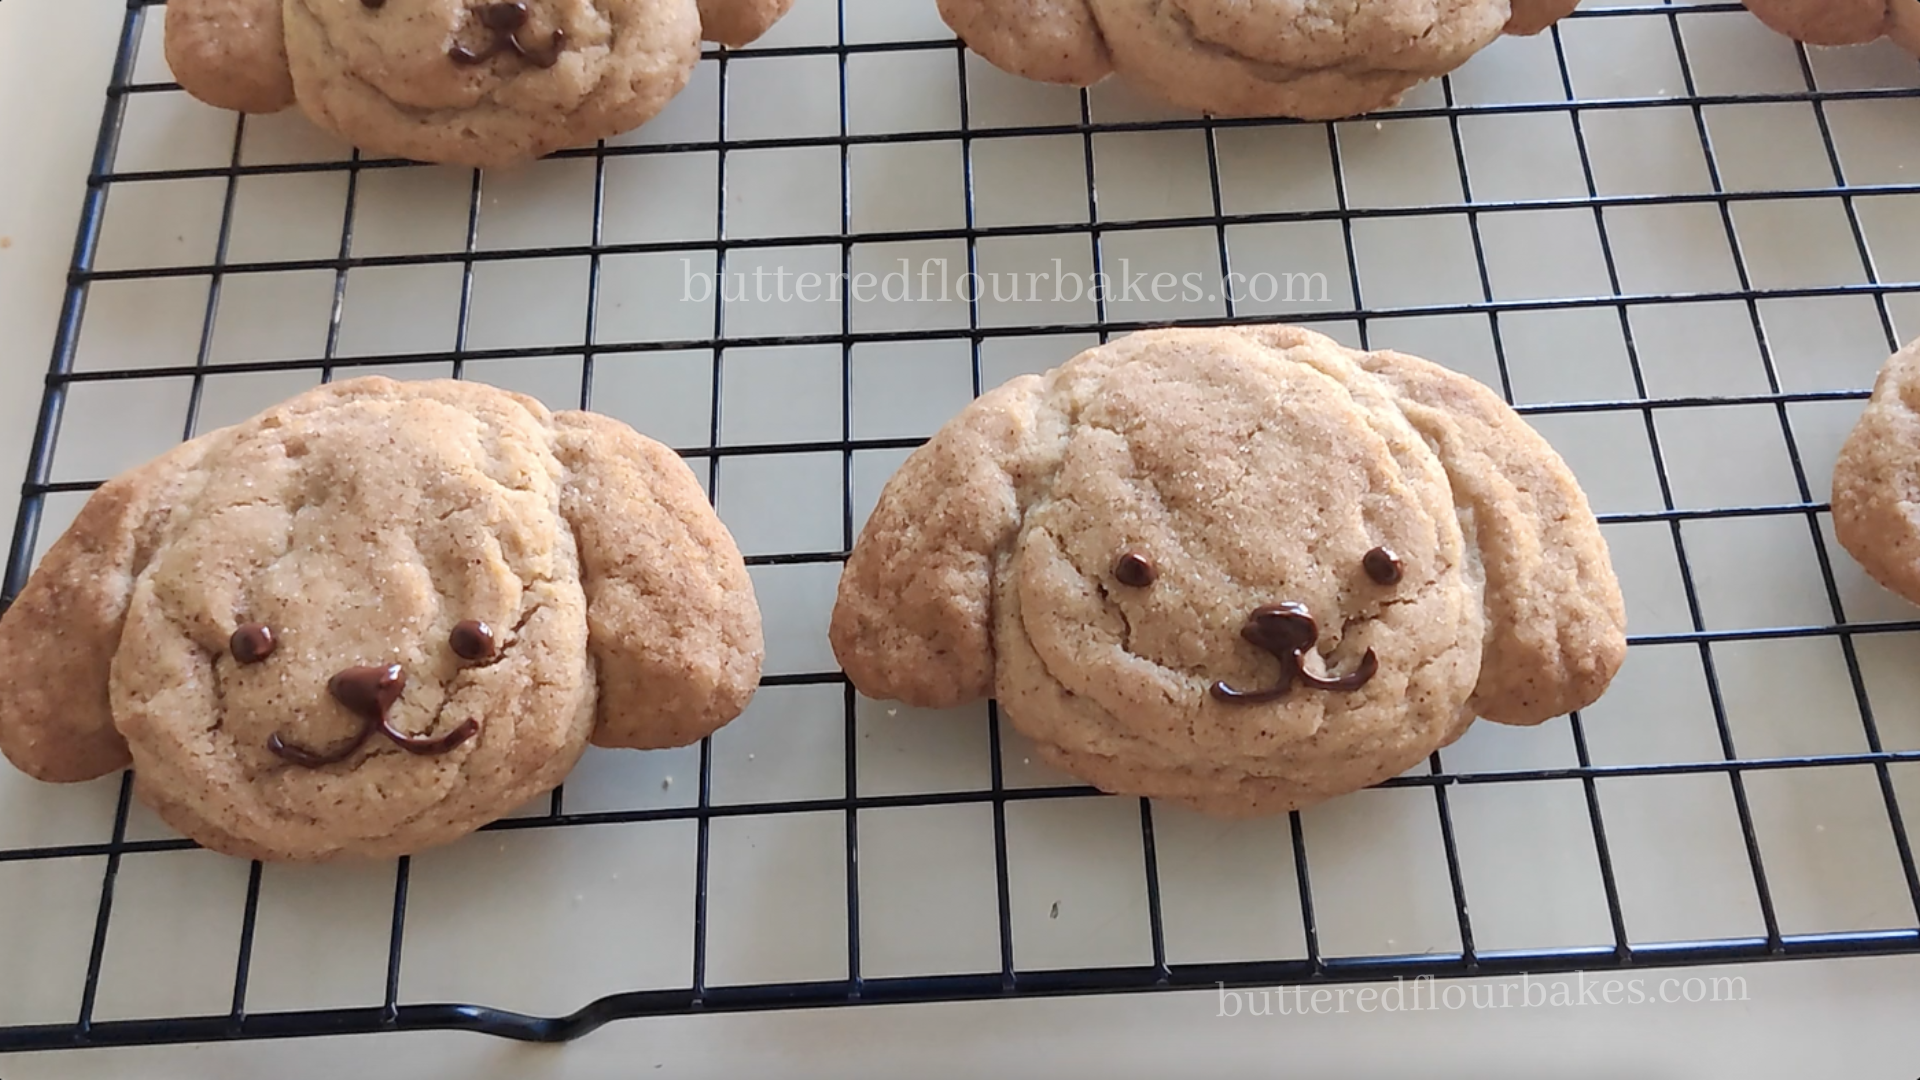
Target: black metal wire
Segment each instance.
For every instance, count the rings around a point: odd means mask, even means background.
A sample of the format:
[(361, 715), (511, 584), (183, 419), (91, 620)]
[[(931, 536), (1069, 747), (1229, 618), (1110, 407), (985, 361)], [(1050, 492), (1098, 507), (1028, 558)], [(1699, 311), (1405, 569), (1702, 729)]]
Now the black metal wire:
[[(987, 703), (988, 748), (996, 883), (996, 928), (1000, 962), (999, 983), (1001, 993), (1012, 993), (1017, 984), (1012, 921), (1012, 894), (1006, 812), (1003, 735), (997, 702)], [(971, 135), (971, 106), (967, 56), (962, 50), (956, 54), (964, 177), (967, 268), (970, 280), (978, 280), (979, 267), (976, 189), (974, 166), (974, 141)], [(983, 370), (983, 344), (980, 297), (977, 288), (967, 297), (971, 391), (976, 398), (986, 390)]]
[[(844, 788), (849, 804), (845, 815), (847, 972), (850, 999), (859, 999), (863, 982), (860, 936), (859, 820), (857, 806), (859, 773), (857, 695), (850, 683), (842, 690)], [(842, 234), (850, 237), (853, 231), (854, 188), (851, 145), (845, 141), (851, 132), (846, 4), (836, 5), (837, 77), (837, 120), (842, 143), (839, 153), (840, 223)], [(841, 439), (848, 447), (841, 453), (841, 542), (850, 549), (855, 540), (855, 514), (853, 498), (853, 345), (842, 345), (839, 363)], [(844, 280), (853, 280), (854, 242), (849, 239), (842, 241), (839, 268)], [(840, 316), (842, 333), (852, 333), (853, 290), (841, 293)]]
[[(87, 186), (75, 252), (3, 583), (9, 598), (25, 584), (48, 495), (87, 493), (99, 479), (53, 481), (52, 464), (67, 396), (74, 385), (123, 380), (191, 379), (184, 435), (194, 434), (209, 373), (315, 371), (323, 381), (370, 366), (450, 362), (456, 376), (477, 360), (581, 359), (580, 406), (592, 407), (598, 356), (696, 351), (711, 355), (706, 444), (677, 448), (703, 471), (715, 499), (726, 459), (838, 453), (842, 488), (839, 550), (758, 553), (747, 560), (757, 574), (842, 562), (856, 535), (855, 461), (863, 452), (911, 450), (922, 439), (855, 437), (854, 351), (898, 343), (965, 342), (974, 395), (984, 391), (987, 346), (1019, 337), (1113, 336), (1150, 325), (1110, 318), (1108, 295), (1094, 292), (1092, 323), (983, 326), (980, 295), (968, 296), (966, 325), (949, 329), (857, 330), (849, 292), (835, 332), (730, 336), (726, 289), (715, 289), (711, 338), (663, 341), (603, 340), (599, 318), (605, 257), (648, 254), (710, 255), (722, 281), (733, 253), (776, 248), (837, 248), (846, 275), (861, 244), (964, 242), (968, 273), (979, 274), (981, 241), (1050, 237), (1085, 241), (1094, 273), (1104, 270), (1108, 238), (1152, 230), (1203, 229), (1214, 235), (1223, 283), (1235, 272), (1234, 229), (1328, 222), (1340, 228), (1353, 307), (1302, 312), (1295, 322), (1353, 324), (1364, 344), (1387, 318), (1465, 315), (1487, 319), (1500, 391), (1514, 401), (1502, 320), (1527, 311), (1613, 310), (1617, 316), (1635, 391), (1630, 398), (1517, 404), (1523, 415), (1639, 414), (1661, 495), (1657, 509), (1602, 514), (1603, 525), (1665, 527), (1688, 611), (1684, 629), (1632, 635), (1631, 649), (1682, 645), (1697, 654), (1713, 718), (1718, 758), (1616, 765), (1595, 763), (1582, 715), (1569, 717), (1574, 766), (1455, 771), (1436, 753), (1427, 768), (1381, 786), (1432, 791), (1461, 945), (1419, 956), (1327, 955), (1302, 815), (1287, 818), (1304, 957), (1231, 963), (1183, 963), (1169, 954), (1154, 806), (1138, 801), (1150, 963), (1062, 970), (1022, 969), (1015, 936), (1008, 805), (1103, 796), (1084, 786), (1009, 787), (998, 708), (986, 709), (989, 774), (984, 788), (905, 795), (862, 795), (855, 691), (836, 670), (771, 675), (767, 687), (837, 685), (843, 706), (844, 792), (836, 797), (715, 805), (711, 741), (699, 749), (698, 797), (688, 805), (573, 814), (557, 789), (545, 814), (495, 821), (486, 831), (528, 831), (689, 821), (696, 827), (691, 973), (685, 988), (609, 995), (566, 1017), (538, 1018), (471, 1004), (402, 1003), (410, 860), (397, 860), (383, 993), (360, 1008), (264, 1013), (247, 1009), (263, 868), (250, 867), (228, 1013), (95, 1022), (93, 1015), (124, 855), (193, 849), (186, 839), (128, 840), (132, 775), (122, 775), (110, 837), (106, 842), (0, 848), (0, 865), (105, 857), (79, 1013), (72, 1023), (0, 1027), (0, 1051), (423, 1030), (464, 1030), (529, 1041), (566, 1041), (619, 1018), (679, 1013), (1379, 980), (1920, 952), (1920, 873), (1892, 777), (1894, 766), (1920, 767), (1920, 751), (1886, 748), (1855, 648), (1861, 636), (1920, 633), (1920, 620), (1850, 621), (1823, 528), (1831, 508), (1818, 500), (1792, 421), (1792, 406), (1860, 401), (1866, 389), (1789, 391), (1780, 377), (1760, 303), (1792, 298), (1865, 297), (1875, 303), (1889, 346), (1897, 344), (1887, 297), (1920, 294), (1920, 283), (1884, 280), (1856, 208), (1862, 196), (1920, 195), (1920, 186), (1850, 183), (1826, 115), (1830, 103), (1920, 98), (1920, 89), (1820, 90), (1804, 48), (1798, 54), (1805, 89), (1761, 94), (1699, 94), (1680, 18), (1738, 12), (1739, 4), (1589, 7), (1549, 33), (1564, 101), (1462, 105), (1445, 79), (1440, 107), (1400, 109), (1394, 120), (1445, 120), (1460, 181), (1459, 202), (1360, 208), (1350, 202), (1339, 128), (1324, 124), (1334, 203), (1326, 209), (1242, 212), (1228, 208), (1221, 172), (1221, 132), (1308, 126), (1294, 121), (1189, 119), (1104, 122), (1083, 90), (1075, 123), (976, 127), (966, 53), (950, 39), (850, 44), (844, 2), (830, 44), (710, 51), (718, 77), (718, 118), (713, 140), (585, 147), (554, 156), (593, 160), (593, 229), (586, 245), (480, 247), (484, 177), (472, 174), (464, 241), (456, 251), (372, 255), (354, 251), (358, 182), (367, 171), (420, 167), (353, 153), (341, 160), (258, 165), (244, 161), (245, 121), (236, 120), (228, 163), (199, 169), (117, 170), (114, 158), (132, 96), (180, 93), (173, 83), (132, 81), (136, 52), (152, 0), (129, 0)], [(813, 813), (845, 819), (846, 977), (803, 983), (712, 986), (708, 967), (711, 830), (715, 820)], [(873, 810), (984, 805), (992, 814), (998, 963), (971, 974), (876, 979), (862, 970), (860, 820)], [(1612, 941), (1578, 949), (1491, 950), (1477, 946), (1449, 796), (1474, 785), (1557, 782), (1582, 785)], [(1842, 766), (1873, 769), (1917, 922), (1912, 929), (1784, 933), (1746, 791), (1749, 775)], [(1723, 777), (1739, 826), (1764, 931), (1756, 936), (1675, 942), (1638, 941), (1623, 906), (1599, 790), (1606, 780), (1680, 776)], [(1714, 650), (1736, 642), (1835, 639), (1845, 662), (1866, 748), (1860, 752), (1743, 758), (1728, 720)], [(1831, 622), (1719, 630), (1705, 619), (1688, 550), (1689, 525), (1727, 519), (1798, 519), (1811, 534)], [(1774, 410), (1796, 484), (1792, 502), (1688, 507), (1676, 501), (1656, 420), (1662, 414), (1739, 405)], [(722, 445), (728, 352), (785, 345), (839, 349), (840, 419), (838, 440)], [(1765, 392), (1724, 396), (1650, 397), (1630, 314), (1634, 308), (1719, 301), (1745, 307), (1767, 378)], [(75, 371), (75, 353), (92, 283), (204, 277), (209, 290), (192, 365)], [(1354, 235), (1355, 223), (1442, 214), (1465, 219), (1479, 275), (1478, 300), (1393, 307), (1368, 305)], [(349, 275), (372, 267), (459, 266), (459, 320), (452, 352), (338, 356)], [(95, 260), (110, 188), (189, 178), (225, 184), (218, 237), (211, 263), (101, 270)], [(476, 268), (482, 264), (550, 258), (586, 259), (588, 285), (581, 343), (503, 348), (469, 348)], [(1590, 212), (1607, 276), (1608, 294), (1519, 300), (1497, 296), (1480, 227), (1489, 218), (1517, 210)], [(326, 342), (318, 356), (212, 364), (213, 339), (223, 286), (237, 276), (328, 270), (334, 277)], [(769, 237), (730, 235), (727, 210), (729, 157), (740, 150), (836, 149), (841, 187), (837, 234)], [(1638, 208), (1708, 206), (1720, 215), (1737, 287), (1684, 295), (1624, 293), (1609, 218)], [(1734, 220), (1738, 205), (1796, 200), (1838, 201), (1866, 272), (1865, 283), (1768, 289), (1755, 286)], [(606, 242), (607, 162), (628, 156), (710, 153), (717, 168), (714, 236), (706, 241)], [(1706, 191), (1649, 195), (1601, 195), (1583, 120), (1594, 113), (1678, 107), (1691, 110), (1710, 178)], [(234, 262), (228, 258), (238, 183), (245, 177), (338, 172), (347, 174), (339, 247), (334, 258)], [(973, 162), (983, 139), (1077, 137), (1087, 175), (1085, 222), (980, 225)], [(1833, 175), (1831, 186), (1727, 191), (1705, 114), (1710, 107), (1786, 102), (1812, 107)], [(964, 170), (965, 218), (960, 228), (856, 230), (853, 158), (861, 147), (955, 142)], [(1118, 217), (1101, 211), (1096, 135), (1192, 130), (1205, 141), (1211, 204), (1204, 216)], [(1466, 118), (1544, 114), (1566, 116), (1576, 140), (1585, 193), (1534, 200), (1479, 200), (1460, 128)], [(734, 139), (729, 126), (729, 70), (738, 55), (836, 60), (839, 128), (833, 134)], [(1684, 81), (1678, 96), (1578, 99), (1562, 32), (1590, 20), (1665, 20)], [(850, 58), (909, 53), (955, 65), (960, 93), (958, 127), (860, 133), (851, 124)], [(1225, 288), (1218, 314), (1178, 320), (1185, 325), (1228, 325), (1244, 314)]]
[[(1755, 891), (1771, 948), (1781, 940), (1778, 924), (1741, 773), (1734, 771), (1727, 774), (1755, 886)], [(1729, 761), (1737, 759), (1709, 640), (1697, 640), (1704, 678), (1723, 754)], [(1682, 521), (1672, 520), (1668, 525), (1694, 634), (1705, 634), (1705, 623), (1683, 537)], [(1658, 429), (1652, 411), (1644, 412), (1645, 429), (1663, 504), (1669, 511), (1676, 508)], [(1627, 306), (1620, 306), (1617, 312), (1636, 392), (1644, 397), (1648, 391)], [(1617, 292), (1622, 286), (1607, 226), (1605, 208), (1597, 205), (1592, 211), (1610, 286)], [(1587, 192), (1598, 197), (1598, 186), (1581, 116), (1575, 113), (1571, 118)], [(1571, 97), (1575, 95), (1561, 31), (1557, 26), (1552, 32), (1565, 92)], [(1671, 28), (1677, 43), (1680, 33), (1676, 22)], [(1629, 944), (1626, 955), (1634, 955)]]
[[(1920, 917), (1920, 875), (1890, 770), (1884, 763), (1874, 765), (1915, 915)], [(1851, 633), (1841, 633), (1839, 640), (1869, 750), (1879, 751), (1883, 745)], [(1843, 625), (1847, 620), (1818, 511), (1810, 508), (1805, 516), (1832, 616)], [(1786, 403), (1774, 406), (1802, 500), (1812, 503), (1811, 490)], [(1859, 216), (1854, 195), (1847, 193), (1840, 197), (1861, 263), (1871, 283), (1880, 280)], [(1757, 304), (1749, 302), (1749, 315), (1771, 390), (1782, 387), (1766, 328)], [(1823, 102), (1812, 106), (1828, 163), (1837, 182), (1845, 189), (1845, 173)], [(1883, 294), (1874, 301), (1890, 349), (1897, 347), (1892, 317)], [(1797, 53), (1801, 75), (1808, 90), (1816, 86), (1813, 71), (1804, 47)], [(1716, 191), (1721, 188), (1718, 165), (1708, 139), (1708, 163)], [(1691, 82), (1684, 46), (1680, 52), (1683, 69)], [(1743, 262), (1738, 265), (1743, 283), (1747, 278)], [(1697, 112), (1705, 139), (1704, 116)]]

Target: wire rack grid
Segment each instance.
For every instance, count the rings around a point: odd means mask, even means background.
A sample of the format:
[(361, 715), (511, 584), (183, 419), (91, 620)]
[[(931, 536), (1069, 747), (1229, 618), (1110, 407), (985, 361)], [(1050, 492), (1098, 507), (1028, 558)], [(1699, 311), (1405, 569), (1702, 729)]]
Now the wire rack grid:
[[(496, 176), (369, 159), (322, 139), (294, 116), (243, 119), (194, 104), (166, 76), (148, 0), (127, 9), (5, 582), (9, 598), (94, 485), (168, 445), (328, 378), (363, 373), (477, 378), (618, 416), (682, 449), (745, 548), (768, 619), (770, 676), (749, 715), (696, 749), (654, 755), (591, 753), (564, 788), (450, 849), (369, 868), (250, 867), (197, 850), (133, 803), (129, 776), (64, 790), (0, 779), (0, 905), (18, 913), (1, 935), (0, 1051), (430, 1029), (563, 1041), (617, 1018), (687, 1012), (1612, 969), (1920, 950), (1920, 889), (1904, 809), (1920, 799), (1920, 686), (1907, 661), (1920, 620), (1869, 584), (1832, 541), (1824, 475), (1881, 359), (1919, 324), (1920, 69), (1888, 49), (1811, 52), (1767, 34), (1733, 3), (1590, 5), (1544, 36), (1504, 42), (1380, 116), (1339, 124), (1212, 121), (1168, 114), (1112, 85), (1077, 92), (1020, 83), (969, 57), (924, 6), (881, 0), (804, 0), (765, 43), (711, 55), (670, 113), (637, 134)], [(1563, 450), (1594, 498), (1627, 589), (1633, 633), (1627, 670), (1595, 709), (1528, 731), (1480, 728), (1412, 774), (1304, 814), (1232, 826), (1097, 793), (1039, 767), (989, 706), (930, 716), (860, 699), (834, 667), (823, 636), (835, 575), (887, 473), (971, 395), (1125, 330), (1263, 319), (1305, 322), (1356, 345), (1419, 351), (1493, 384)], [(947, 289), (903, 304), (842, 291), (823, 303), (768, 302), (728, 286), (777, 269), (881, 277), (902, 259), (947, 283), (1068, 270), (1123, 283), (1141, 269), (1203, 283), (1168, 300), (1101, 288), (1075, 299)], [(1302, 300), (1228, 288), (1259, 273), (1311, 283)]]

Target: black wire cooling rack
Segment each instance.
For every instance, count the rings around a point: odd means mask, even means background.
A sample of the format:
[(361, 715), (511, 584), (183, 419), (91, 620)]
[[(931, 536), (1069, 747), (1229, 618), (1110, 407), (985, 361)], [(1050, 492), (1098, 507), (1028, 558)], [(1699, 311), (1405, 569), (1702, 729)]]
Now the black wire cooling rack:
[[(603, 257), (651, 253), (708, 253), (718, 271), (752, 248), (837, 248), (842, 272), (854, 271), (856, 244), (922, 241), (965, 243), (968, 271), (979, 271), (981, 241), (1046, 235), (1084, 238), (1098, 274), (1111, 241), (1148, 229), (1212, 229), (1223, 277), (1233, 271), (1230, 228), (1293, 222), (1331, 223), (1343, 237), (1352, 308), (1313, 311), (1295, 321), (1368, 325), (1390, 315), (1478, 316), (1490, 325), (1500, 387), (1513, 399), (1502, 321), (1530, 311), (1588, 309), (1617, 314), (1636, 391), (1618, 399), (1524, 406), (1530, 416), (1594, 412), (1640, 418), (1652, 449), (1661, 507), (1603, 519), (1664, 530), (1674, 547), (1688, 627), (1633, 637), (1633, 649), (1679, 648), (1696, 656), (1713, 714), (1719, 759), (1596, 765), (1581, 716), (1571, 717), (1575, 766), (1481, 772), (1446, 770), (1436, 754), (1428, 774), (1403, 777), (1388, 785), (1432, 793), (1461, 947), (1422, 955), (1337, 955), (1323, 948), (1306, 832), (1297, 813), (1289, 823), (1305, 954), (1294, 959), (1196, 963), (1169, 961), (1152, 805), (1138, 808), (1152, 961), (1121, 966), (1036, 970), (1016, 964), (1008, 853), (1008, 807), (1027, 801), (1090, 797), (1087, 788), (1011, 785), (1003, 774), (1001, 726), (988, 711), (989, 788), (927, 795), (862, 795), (855, 786), (855, 695), (834, 670), (772, 676), (769, 686), (842, 686), (846, 719), (846, 796), (784, 803), (715, 804), (711, 745), (700, 748), (697, 804), (682, 808), (570, 814), (558, 793), (548, 814), (498, 822), (495, 831), (690, 820), (697, 831), (692, 980), (679, 989), (613, 994), (562, 1018), (531, 1017), (475, 1004), (403, 1004), (399, 986), (408, 922), (409, 860), (398, 861), (384, 997), (352, 1008), (288, 1012), (250, 1011), (247, 994), (263, 868), (252, 866), (228, 1013), (96, 1021), (94, 1008), (123, 855), (191, 848), (185, 840), (128, 838), (131, 777), (121, 777), (113, 836), (105, 843), (0, 850), (0, 863), (104, 858), (105, 871), (79, 1013), (71, 1023), (0, 1027), (0, 1051), (436, 1029), (471, 1030), (520, 1040), (567, 1041), (614, 1019), (662, 1014), (1055, 995), (1591, 970), (1920, 951), (1920, 884), (1893, 773), (1920, 753), (1884, 746), (1855, 646), (1860, 635), (1920, 631), (1918, 621), (1848, 622), (1818, 499), (1789, 418), (1792, 405), (1862, 400), (1866, 389), (1789, 391), (1776, 368), (1760, 304), (1783, 298), (1856, 297), (1872, 305), (1889, 351), (1898, 343), (1889, 298), (1920, 292), (1920, 283), (1882, 281), (1856, 202), (1866, 195), (1920, 194), (1920, 185), (1850, 185), (1827, 116), (1836, 102), (1920, 98), (1920, 89), (1821, 89), (1810, 53), (1797, 51), (1803, 86), (1772, 93), (1712, 95), (1697, 86), (1681, 22), (1699, 16), (1737, 17), (1736, 3), (1618, 7), (1591, 4), (1549, 35), (1561, 99), (1523, 104), (1461, 105), (1447, 80), (1438, 105), (1393, 113), (1447, 124), (1464, 200), (1456, 206), (1351, 207), (1340, 140), (1330, 125), (1192, 120), (1101, 121), (1084, 92), (1077, 123), (984, 128), (970, 124), (966, 53), (950, 39), (848, 44), (846, 0), (840, 0), (838, 44), (713, 52), (721, 105), (717, 140), (601, 147), (564, 154), (594, 164), (593, 241), (584, 245), (482, 251), (475, 242), (482, 213), (482, 177), (473, 177), (465, 250), (441, 254), (355, 255), (351, 206), (363, 176), (412, 164), (362, 158), (282, 164), (245, 164), (240, 120), (227, 165), (195, 169), (115, 171), (130, 101), (180, 92), (174, 84), (135, 81), (136, 55), (152, 0), (130, 0), (107, 98), (59, 330), (7, 566), (4, 595), (16, 595), (28, 574), (48, 496), (88, 492), (97, 481), (55, 481), (52, 462), (70, 392), (87, 382), (166, 377), (192, 380), (183, 435), (194, 432), (211, 366), (213, 328), (223, 283), (243, 274), (333, 273), (333, 308), (323, 353), (286, 361), (219, 363), (219, 373), (316, 370), (323, 379), (377, 364), (514, 359), (583, 357), (579, 405), (592, 407), (596, 356), (694, 349), (713, 353), (713, 394), (705, 445), (681, 448), (716, 488), (726, 456), (838, 453), (849, 494), (857, 452), (909, 450), (919, 439), (858, 439), (845, 419), (839, 440), (739, 447), (721, 439), (720, 376), (728, 351), (787, 344), (840, 348), (842, 418), (852, 414), (848, 361), (857, 345), (942, 341), (971, 345), (973, 393), (981, 392), (983, 344), (1017, 336), (1109, 335), (1143, 327), (1110, 317), (1107, 296), (1095, 296), (1092, 323), (996, 326), (972, 298), (964, 328), (856, 331), (848, 298), (836, 333), (750, 337), (730, 334), (723, 300), (709, 336), (673, 341), (603, 342), (595, 324)], [(804, 813), (843, 814), (846, 826), (847, 978), (784, 984), (710, 986), (707, 959), (709, 831), (725, 817)], [(999, 966), (971, 974), (876, 978), (862, 975), (857, 821), (862, 812), (961, 803), (991, 808), (997, 877)], [(1450, 800), (1474, 784), (1574, 782), (1582, 787), (1612, 938), (1594, 947), (1515, 950), (1477, 949)], [(1612, 777), (1714, 777), (1729, 785), (1764, 933), (1712, 940), (1644, 941), (1629, 934), (1598, 786)], [(1750, 779), (1763, 772), (1855, 765), (1878, 784), (1910, 907), (1891, 930), (1783, 932), (1748, 793)], [(1746, 758), (1737, 750), (1716, 667), (1716, 646), (1787, 639), (1838, 641), (1864, 732), (1864, 752)], [(1805, 523), (1832, 618), (1812, 624), (1720, 629), (1704, 617), (1683, 524), (1755, 517)], [(1787, 445), (1799, 498), (1786, 504), (1685, 507), (1673, 492), (1657, 416), (1725, 404), (1772, 410)], [(1657, 397), (1649, 393), (1629, 312), (1684, 301), (1743, 305), (1766, 368), (1765, 390), (1734, 396)], [(88, 369), (74, 361), (92, 285), (187, 276), (212, 282), (195, 362), (188, 367)], [(445, 263), (464, 274), (455, 351), (361, 357), (340, 355), (341, 304), (352, 269)], [(1366, 221), (1437, 213), (1464, 218), (1478, 266), (1478, 297), (1457, 304), (1367, 308), (1354, 234)], [(466, 333), (477, 265), (562, 256), (589, 260), (585, 338), (562, 347), (469, 348)], [(209, 265), (123, 269), (96, 268), (104, 211), (113, 190), (185, 178), (226, 184), (218, 244)], [(1523, 207), (1591, 213), (1611, 289), (1607, 295), (1497, 300), (1481, 229), (1494, 216)], [(607, 244), (602, 233), (608, 163), (626, 155), (715, 153), (721, 178), (711, 241)], [(956, 142), (966, 170), (964, 228), (859, 233), (848, 177), (850, 153), (863, 145)], [(1608, 231), (1610, 210), (1684, 205), (1716, 212), (1733, 255), (1737, 287), (1682, 296), (1626, 290)], [(1080, 138), (1088, 165), (1085, 223), (981, 226), (975, 219), (973, 154), (984, 141), (1036, 136)], [(842, 184), (837, 232), (820, 236), (728, 237), (728, 155), (795, 148), (838, 150)], [(1094, 175), (1096, 135), (1171, 130), (1195, 132), (1205, 140), (1213, 207), (1206, 214), (1144, 220), (1105, 220)], [(1861, 283), (1771, 289), (1755, 285), (1734, 220), (1741, 204), (1753, 201), (1824, 200), (1839, 204), (1867, 275)], [(334, 257), (249, 263), (228, 259), (237, 185), (244, 176), (344, 173), (349, 211)], [(1476, 199), (1462, 137), (1462, 120), (1520, 113), (1565, 117), (1578, 144), (1584, 195), (1522, 202)], [(1689, 109), (1710, 175), (1705, 190), (1682, 194), (1603, 194), (1584, 126), (1598, 110)], [(1232, 214), (1223, 198), (1218, 146), (1223, 132), (1264, 127), (1324, 133), (1336, 189), (1332, 208)], [(742, 139), (727, 137), (728, 70), (741, 56), (823, 59), (840, 65), (838, 134)], [(1724, 182), (1706, 112), (1721, 105), (1804, 105), (1818, 125), (1831, 184), (1736, 189)], [(848, 58), (880, 52), (912, 53), (929, 65), (954, 65), (961, 90), (958, 128), (858, 134), (849, 123)], [(1657, 23), (1670, 31), (1683, 83), (1655, 96), (1581, 100), (1561, 34), (1592, 19)], [(755, 567), (838, 564), (856, 533), (854, 497), (845, 496), (840, 550), (755, 555)], [(1220, 315), (1179, 321), (1216, 325), (1242, 316), (1229, 296)], [(10, 924), (31, 927), (31, 913), (14, 912)]]

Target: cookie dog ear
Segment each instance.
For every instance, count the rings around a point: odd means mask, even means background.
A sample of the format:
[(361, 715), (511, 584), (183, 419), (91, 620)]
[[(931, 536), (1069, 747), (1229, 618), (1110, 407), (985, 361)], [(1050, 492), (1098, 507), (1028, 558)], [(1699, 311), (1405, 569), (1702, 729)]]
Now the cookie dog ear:
[(1525, 36), (1537, 34), (1574, 11), (1581, 0), (1513, 0), (1510, 19), (1504, 30), (1506, 34)]
[(734, 47), (740, 47), (757, 40), (790, 9), (794, 0), (698, 0), (703, 39)]
[(688, 466), (670, 450), (615, 420), (582, 411), (555, 414), (557, 454), (570, 475), (562, 496), (562, 511), (575, 533), (588, 608), (589, 648), (597, 667), (600, 692), (594, 743), (612, 748), (659, 749), (694, 744), (741, 714), (757, 687), (764, 651), (760, 617), (749, 575), (733, 539), (716, 516)]
[(830, 639), (837, 658), (854, 686), (867, 696), (928, 708), (949, 708), (988, 696), (993, 692), (992, 587), (997, 559), (1012, 546), (1024, 512), (1019, 487), (1044, 468), (1022, 457), (1045, 422), (1040, 410), (1043, 382), (1038, 376), (1022, 376), (979, 398), (917, 451), (891, 476), (846, 565), (831, 620)]
[(1359, 363), (1396, 390), (1404, 413), (1438, 455), (1449, 477), (1468, 547), (1477, 550), (1488, 616), (1482, 668), (1470, 706), (1476, 715), (1502, 723), (1533, 725), (1593, 703), (1604, 691), (1625, 658), (1625, 608), (1605, 542), (1585, 496), (1557, 452), (1515, 412), (1481, 383), (1424, 360), (1387, 351), (1359, 355)]
[(67, 531), (48, 548), (37, 570), (0, 620), (0, 750), (19, 769), (40, 780), (65, 783), (90, 780), (129, 765), (129, 752), (112, 719), (108, 680), (136, 578), (152, 556), (182, 478), (198, 463), (206, 446), (204, 439), (187, 443), (148, 464), (112, 480), (95, 491)]
[(191, 96), (216, 107), (251, 113), (272, 113), (292, 105), (295, 97), (285, 39), (282, 0), (170, 0), (166, 7), (165, 50), (170, 69)]
[(1890, 23), (1887, 35), (1894, 43), (1911, 53), (1920, 56), (1920, 4), (1906, 0), (1891, 0)]

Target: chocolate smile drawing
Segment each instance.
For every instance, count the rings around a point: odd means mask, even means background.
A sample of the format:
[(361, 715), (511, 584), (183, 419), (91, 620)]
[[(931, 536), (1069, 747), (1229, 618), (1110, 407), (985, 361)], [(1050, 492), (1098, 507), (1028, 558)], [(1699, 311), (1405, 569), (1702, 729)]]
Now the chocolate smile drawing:
[(291, 763), (310, 768), (319, 768), (348, 760), (377, 729), (405, 751), (424, 756), (445, 754), (479, 733), (479, 720), (469, 717), (453, 730), (439, 737), (415, 736), (397, 730), (392, 724), (389, 713), (404, 691), (406, 680), (404, 669), (397, 665), (352, 667), (333, 677), (328, 684), (329, 694), (362, 722), (358, 734), (333, 752), (317, 753), (289, 743), (277, 731), (268, 739), (268, 749)]
[(1273, 654), (1282, 664), (1280, 683), (1272, 689), (1252, 692), (1236, 690), (1223, 681), (1214, 683), (1211, 692), (1219, 700), (1255, 704), (1281, 700), (1290, 693), (1295, 681), (1320, 691), (1353, 692), (1364, 688), (1378, 670), (1378, 660), (1371, 647), (1366, 651), (1353, 672), (1338, 678), (1321, 678), (1305, 670), (1305, 656), (1317, 644), (1319, 633), (1317, 624), (1303, 605), (1289, 603), (1260, 609), (1254, 613), (1241, 633), (1248, 642)]

